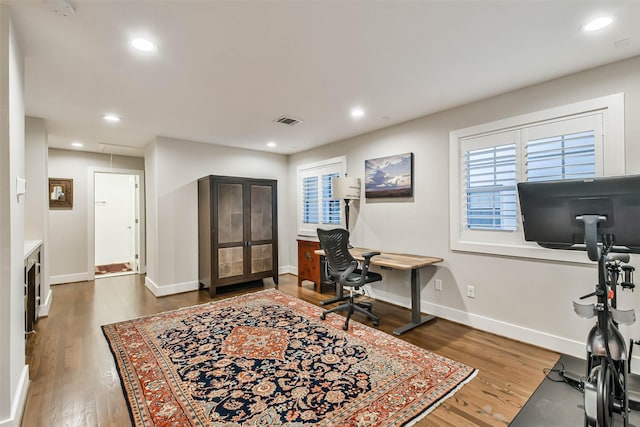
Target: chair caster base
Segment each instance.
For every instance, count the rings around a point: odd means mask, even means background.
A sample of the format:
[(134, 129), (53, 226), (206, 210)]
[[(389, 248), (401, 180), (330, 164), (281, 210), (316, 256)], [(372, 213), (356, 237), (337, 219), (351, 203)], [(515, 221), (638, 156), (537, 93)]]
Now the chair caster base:
[(375, 326), (379, 326), (379, 321), (374, 321), (373, 324)]
[(326, 315), (327, 314), (323, 313), (320, 315), (320, 319), (322, 320), (325, 320), (326, 319)]
[(344, 324), (346, 325), (343, 325), (342, 329), (346, 331), (348, 330), (348, 324)]

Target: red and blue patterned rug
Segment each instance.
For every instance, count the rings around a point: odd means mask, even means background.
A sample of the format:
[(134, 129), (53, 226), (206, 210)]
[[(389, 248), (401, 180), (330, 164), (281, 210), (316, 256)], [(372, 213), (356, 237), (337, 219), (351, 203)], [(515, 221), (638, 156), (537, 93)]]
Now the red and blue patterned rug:
[(141, 318), (102, 326), (116, 362), (134, 426), (327, 426), (407, 426), (424, 416), (473, 377), (477, 370), (415, 346), (383, 332), (351, 320), (349, 331), (342, 331), (343, 316), (331, 314), (324, 322), (318, 318), (323, 309), (274, 289), (254, 293)]

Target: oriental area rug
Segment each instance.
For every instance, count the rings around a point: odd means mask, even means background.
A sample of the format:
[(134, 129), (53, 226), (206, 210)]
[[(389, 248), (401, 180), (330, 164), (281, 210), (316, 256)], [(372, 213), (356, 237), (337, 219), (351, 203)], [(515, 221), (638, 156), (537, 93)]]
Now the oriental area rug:
[(218, 427), (261, 426), (408, 426), (422, 417), (474, 377), (476, 370), (413, 345), (352, 320), (348, 331), (342, 331), (344, 317), (331, 313), (324, 322), (319, 319), (321, 308), (276, 290), (266, 290), (254, 293), (141, 318), (102, 326), (103, 331), (114, 356), (134, 426), (214, 426)]

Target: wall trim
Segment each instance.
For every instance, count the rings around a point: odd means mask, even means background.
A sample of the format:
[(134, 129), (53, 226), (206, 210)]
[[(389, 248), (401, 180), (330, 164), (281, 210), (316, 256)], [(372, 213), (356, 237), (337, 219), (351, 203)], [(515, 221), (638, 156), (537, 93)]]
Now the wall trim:
[(297, 267), (292, 266), (288, 265), (290, 266), (282, 266), (278, 268), (278, 273), (279, 275), (286, 274), (292, 274), (297, 276), (298, 275), (297, 271)]
[(83, 272), (84, 273), (79, 273), (63, 275), (50, 276), (50, 285), (55, 285), (59, 284), (75, 282), (79, 282), (91, 280), (89, 273)]
[(175, 284), (159, 286), (151, 279), (147, 276), (145, 279), (145, 287), (151, 291), (154, 296), (159, 297), (175, 294), (197, 290), (199, 289), (199, 281), (194, 281), (184, 282)]
[[(175, 284), (159, 286), (151, 279), (147, 276), (145, 279), (145, 287), (151, 291), (154, 296), (159, 297), (171, 295), (190, 291), (199, 290), (199, 281), (194, 281), (184, 282)], [(291, 273), (292, 274), (297, 275), (297, 269), (291, 266), (278, 267), (278, 275)], [(292, 273), (291, 270), (296, 270), (296, 273)]]
[[(536, 330), (500, 321), (486, 317), (439, 305), (422, 301), (422, 312), (431, 313), (438, 317), (466, 325), (482, 331), (488, 332), (517, 341), (533, 345), (563, 354), (569, 355), (582, 360), (586, 360), (586, 345), (585, 341), (578, 341)], [(632, 356), (631, 363), (631, 369), (633, 374), (640, 374), (640, 356)], [(576, 372), (580, 375), (587, 374), (584, 372)]]
[(25, 405), (30, 382), (29, 379), (29, 365), (24, 365), (20, 378), (11, 410), (11, 413), (9, 418), (0, 422), (0, 427), (20, 427)]

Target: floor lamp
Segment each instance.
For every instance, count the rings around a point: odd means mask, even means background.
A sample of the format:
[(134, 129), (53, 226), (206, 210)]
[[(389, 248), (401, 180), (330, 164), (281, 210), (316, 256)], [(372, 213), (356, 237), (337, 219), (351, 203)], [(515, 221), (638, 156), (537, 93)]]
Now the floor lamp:
[(349, 177), (343, 177), (333, 178), (332, 183), (332, 197), (336, 199), (343, 199), (345, 203), (345, 211), (346, 229), (349, 230), (349, 205), (351, 200), (359, 200), (361, 193), (361, 182), (359, 178)]

